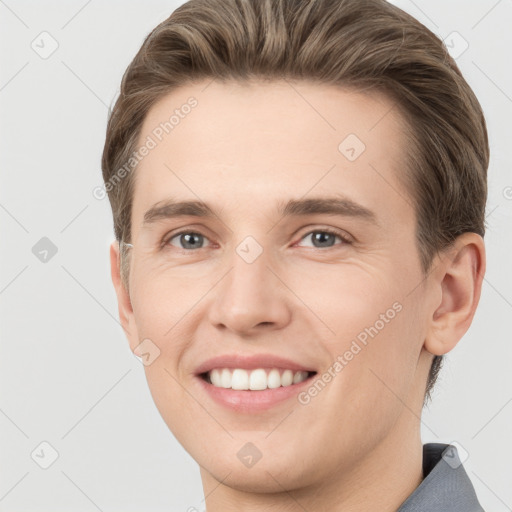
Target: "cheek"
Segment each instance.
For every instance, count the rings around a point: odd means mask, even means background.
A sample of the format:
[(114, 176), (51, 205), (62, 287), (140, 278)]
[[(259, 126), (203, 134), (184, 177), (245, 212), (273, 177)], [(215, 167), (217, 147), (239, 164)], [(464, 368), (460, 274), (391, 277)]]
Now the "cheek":
[(146, 273), (147, 278), (143, 278), (138, 281), (134, 280), (132, 306), (136, 325), (140, 340), (149, 339), (157, 348), (158, 355), (149, 365), (144, 366), (147, 382), (154, 401), (161, 414), (167, 422), (178, 416), (182, 410), (186, 410), (186, 398), (182, 393), (182, 389), (178, 383), (184, 377), (180, 372), (180, 362), (190, 343), (195, 329), (190, 329), (190, 324), (198, 310), (194, 306), (202, 295), (199, 285), (188, 286), (179, 279), (167, 279), (163, 276), (159, 279), (153, 279)]
[(166, 342), (173, 339), (173, 348), (178, 350), (182, 338), (179, 334), (197, 311), (200, 300), (205, 296), (214, 284), (206, 272), (197, 271), (197, 267), (186, 266), (182, 268), (166, 269), (140, 265), (134, 272), (132, 302), (135, 320), (141, 336), (158, 339)]
[[(417, 361), (421, 350), (423, 333), (418, 311), (419, 298), (406, 295), (412, 287), (402, 279), (395, 279), (392, 269), (378, 272), (354, 267), (340, 267), (330, 274), (330, 279), (304, 279), (295, 285), (303, 300), (329, 328), (329, 332), (323, 339), (322, 344), (328, 355), (323, 372), (336, 376), (331, 379), (327, 374), (326, 399), (335, 409), (343, 404), (340, 421), (345, 421), (347, 417), (360, 418), (364, 416), (376, 418), (395, 415), (402, 405), (398, 397), (404, 398), (414, 384)], [(351, 409), (351, 414), (346, 414), (347, 409)]]
[(342, 368), (334, 384), (330, 398), (340, 408), (340, 421), (348, 421), (354, 430), (365, 424), (376, 439), (385, 434), (403, 411), (405, 403), (412, 408), (416, 407), (414, 401), (417, 383), (417, 365), (422, 343), (422, 333), (414, 313), (414, 305), (406, 301), (402, 302), (395, 301), (391, 307), (389, 303), (385, 302), (374, 310), (374, 314), (368, 315), (363, 308), (353, 311), (361, 324), (352, 326), (352, 335), (341, 339), (329, 348), (333, 361), (341, 355)]
[[(289, 272), (286, 276), (286, 281), (302, 303), (297, 303), (297, 308), (304, 311), (303, 318), (313, 318), (310, 313), (314, 313), (318, 326), (322, 323), (331, 331), (324, 339), (337, 350), (341, 348), (348, 342), (359, 335), (362, 341), (370, 335), (364, 331), (377, 323), (378, 332), (384, 331), (397, 315), (397, 310), (400, 306), (395, 304), (402, 294), (388, 269), (380, 268), (375, 261), (372, 265), (352, 262), (345, 262), (340, 264), (326, 265), (316, 265), (307, 271)], [(384, 262), (380, 261), (381, 268)], [(304, 309), (305, 305), (309, 310)]]
[(153, 397), (160, 411), (168, 410), (171, 415), (186, 403), (186, 396), (182, 396), (182, 388), (177, 382), (188, 378), (180, 364), (195, 336), (197, 325), (205, 314), (201, 301), (214, 284), (208, 274), (201, 275), (191, 270), (192, 266), (179, 272), (163, 272), (159, 269), (144, 268), (140, 265), (134, 275), (132, 290), (132, 308), (140, 340), (149, 339), (158, 347), (159, 355), (151, 364), (145, 367), (146, 376)]

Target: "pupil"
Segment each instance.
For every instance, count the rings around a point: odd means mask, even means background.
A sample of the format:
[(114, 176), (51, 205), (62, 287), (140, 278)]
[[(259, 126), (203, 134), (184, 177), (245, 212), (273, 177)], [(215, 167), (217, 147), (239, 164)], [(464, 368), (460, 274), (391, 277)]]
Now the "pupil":
[[(314, 236), (314, 240), (319, 242), (320, 244), (325, 243), (326, 239), (330, 237), (332, 242), (334, 237), (332, 234), (325, 232), (316, 232)], [(327, 246), (331, 246), (333, 244), (331, 243), (332, 244), (327, 244)]]
[(193, 247), (197, 246), (199, 244), (195, 243), (194, 245), (193, 240), (191, 243), (191, 239), (196, 239), (196, 243), (198, 238), (202, 237), (202, 235), (195, 233), (191, 233), (193, 234), (186, 234), (182, 235), (182, 238), (183, 246), (187, 247), (187, 245)]

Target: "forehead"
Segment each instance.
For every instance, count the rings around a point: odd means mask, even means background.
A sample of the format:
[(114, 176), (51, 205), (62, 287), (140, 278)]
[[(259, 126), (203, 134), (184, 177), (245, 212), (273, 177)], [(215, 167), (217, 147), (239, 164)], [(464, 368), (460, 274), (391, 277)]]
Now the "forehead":
[(392, 202), (406, 195), (397, 178), (397, 173), (405, 164), (405, 124), (392, 100), (379, 93), (363, 93), (334, 86), (302, 82), (253, 82), (249, 84), (230, 82), (205, 81), (177, 89), (165, 96), (152, 107), (144, 121), (139, 138), (139, 147), (147, 145), (152, 147), (137, 165), (132, 218), (141, 219), (148, 207), (171, 196), (189, 200), (201, 200), (224, 207), (230, 205), (250, 214), (250, 204), (261, 209), (275, 209), (275, 203), (305, 195), (311, 190), (318, 194), (336, 191), (361, 203), (373, 203), (387, 194)]

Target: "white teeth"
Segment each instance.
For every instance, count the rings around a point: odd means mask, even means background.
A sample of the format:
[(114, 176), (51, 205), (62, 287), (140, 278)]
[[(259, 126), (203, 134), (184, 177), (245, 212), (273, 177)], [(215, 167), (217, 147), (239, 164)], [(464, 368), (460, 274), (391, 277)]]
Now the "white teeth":
[(249, 383), (249, 389), (254, 390), (262, 390), (267, 388), (267, 375), (264, 369), (257, 369), (250, 372)]
[(279, 370), (275, 369), (272, 369), (269, 373), (267, 379), (267, 384), (268, 388), (272, 389), (280, 387), (282, 384), (282, 380), (280, 376)]
[(231, 388), (231, 372), (227, 369), (223, 369), (221, 375), (221, 387), (226, 388)]
[(285, 370), (283, 373), (282, 377), (281, 375), (281, 382), (283, 386), (288, 386), (292, 384), (293, 382), (293, 378), (294, 376), (292, 371), (290, 370)]
[(249, 387), (249, 375), (247, 371), (242, 369), (235, 369), (232, 375), (231, 388), (235, 390), (247, 390)]
[(293, 382), (294, 384), (299, 383), (303, 381), (307, 378), (308, 372), (302, 371), (298, 371), (300, 372), (296, 372), (293, 377)]
[(216, 386), (217, 387), (221, 387), (221, 377), (218, 369), (215, 369), (210, 372), (210, 377), (212, 384)]
[(255, 390), (274, 389), (283, 386), (283, 387), (302, 382), (308, 378), (308, 371), (300, 371), (294, 372), (288, 369), (281, 374), (277, 368), (271, 369), (267, 374), (266, 370), (261, 368), (252, 370), (238, 369), (231, 370), (227, 368), (211, 370), (208, 374), (210, 381), (215, 387), (230, 388), (237, 390)]

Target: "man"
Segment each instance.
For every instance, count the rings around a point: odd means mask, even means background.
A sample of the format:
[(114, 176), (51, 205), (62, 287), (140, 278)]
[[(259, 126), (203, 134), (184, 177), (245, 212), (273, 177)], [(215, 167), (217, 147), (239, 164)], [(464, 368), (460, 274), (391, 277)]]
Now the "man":
[(454, 446), (420, 443), (420, 416), (435, 381), (443, 355), (455, 347), (469, 327), (478, 304), (485, 267), (484, 220), (489, 152), (484, 118), (476, 98), (438, 38), (407, 14), (382, 0), (190, 0), (150, 33), (124, 75), (120, 94), (109, 120), (102, 169), (113, 211), (116, 240), (111, 247), (112, 277), (118, 298), (120, 318), (132, 350), (142, 357), (152, 397), (171, 431), (199, 465), (208, 512), (239, 510), (378, 511), (482, 510)]

